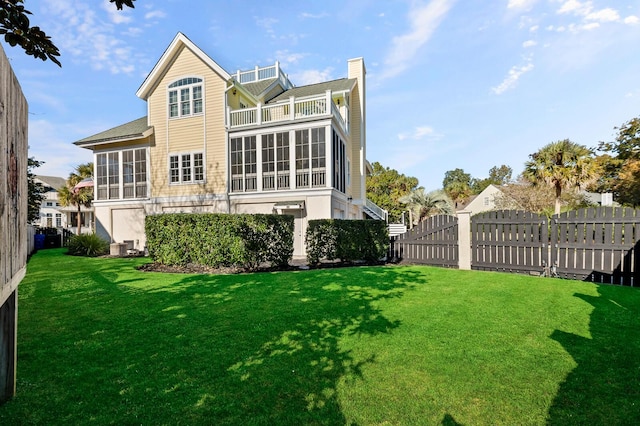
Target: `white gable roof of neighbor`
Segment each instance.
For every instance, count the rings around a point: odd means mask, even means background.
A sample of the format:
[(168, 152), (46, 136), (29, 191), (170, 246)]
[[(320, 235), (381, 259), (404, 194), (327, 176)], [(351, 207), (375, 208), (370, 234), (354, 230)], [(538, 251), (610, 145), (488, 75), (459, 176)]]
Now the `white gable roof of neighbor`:
[(502, 190), (496, 186), (490, 183), (481, 193), (476, 196), (467, 204), (463, 208), (464, 211), (470, 211), (472, 215), (486, 211), (495, 209), (495, 195), (502, 194)]
[(156, 83), (162, 76), (167, 68), (178, 53), (185, 47), (192, 51), (194, 54), (225, 80), (229, 80), (231, 78), (230, 74), (226, 71), (198, 47), (182, 33), (179, 31), (173, 40), (142, 84), (136, 93), (139, 98), (146, 99), (155, 87)]

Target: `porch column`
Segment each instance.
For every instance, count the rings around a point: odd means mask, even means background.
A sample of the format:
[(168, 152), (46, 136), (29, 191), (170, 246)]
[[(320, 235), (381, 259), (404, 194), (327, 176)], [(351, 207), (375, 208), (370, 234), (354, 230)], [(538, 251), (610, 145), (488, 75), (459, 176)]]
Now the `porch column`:
[(325, 132), (325, 171), (326, 175), (325, 178), (326, 188), (332, 188), (333, 170), (333, 138), (332, 125), (327, 125)]
[(295, 98), (292, 96), (290, 96), (289, 99), (289, 107), (290, 115), (289, 119), (292, 121), (295, 120), (295, 113), (294, 109), (295, 107)]

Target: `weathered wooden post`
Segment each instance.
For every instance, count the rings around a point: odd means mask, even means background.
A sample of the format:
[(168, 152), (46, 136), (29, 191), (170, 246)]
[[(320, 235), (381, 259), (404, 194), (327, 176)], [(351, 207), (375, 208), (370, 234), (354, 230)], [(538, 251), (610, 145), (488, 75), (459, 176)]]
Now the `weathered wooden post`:
[(17, 331), (18, 285), (26, 273), (27, 247), (27, 155), (28, 108), (26, 100), (1, 45), (0, 47), (0, 404), (9, 399), (15, 394), (17, 350)]

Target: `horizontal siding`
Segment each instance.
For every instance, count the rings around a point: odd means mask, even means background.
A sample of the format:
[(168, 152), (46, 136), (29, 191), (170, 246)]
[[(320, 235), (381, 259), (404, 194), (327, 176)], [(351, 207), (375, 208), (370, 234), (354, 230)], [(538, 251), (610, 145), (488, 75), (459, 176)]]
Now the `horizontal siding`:
[(360, 172), (362, 167), (360, 163), (360, 139), (361, 135), (360, 126), (361, 119), (358, 86), (351, 93), (352, 104), (350, 107), (351, 114), (350, 135), (347, 139), (348, 139), (351, 163), (351, 185), (352, 197), (355, 199), (362, 199), (364, 196), (361, 191), (361, 186), (360, 184), (361, 176)]
[[(225, 129), (224, 93), (227, 83), (187, 48), (181, 51), (148, 100), (149, 116), (150, 123), (155, 127), (156, 145), (151, 151), (152, 177), (152, 194), (155, 198), (181, 195), (196, 195), (202, 193), (222, 193), (226, 191)], [(204, 79), (205, 115), (179, 119), (167, 120), (167, 86), (176, 79), (187, 76), (198, 76)], [(206, 185), (168, 185), (168, 154), (172, 153), (206, 151)]]

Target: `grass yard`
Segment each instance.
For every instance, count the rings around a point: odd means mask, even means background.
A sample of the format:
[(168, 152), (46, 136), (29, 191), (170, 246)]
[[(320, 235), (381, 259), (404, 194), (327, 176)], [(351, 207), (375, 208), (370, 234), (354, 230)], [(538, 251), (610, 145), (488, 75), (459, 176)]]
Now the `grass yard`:
[(186, 275), (140, 272), (135, 269), (145, 259), (90, 259), (65, 256), (62, 250), (42, 250), (32, 258), (19, 292), (18, 376), (16, 398), (0, 407), (0, 425), (42, 424), (249, 425), (351, 424), (355, 425), (640, 424), (640, 290), (526, 276), (412, 266), (369, 267), (218, 276)]

